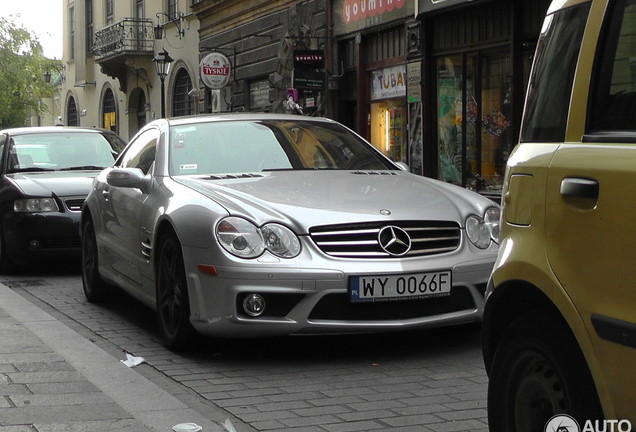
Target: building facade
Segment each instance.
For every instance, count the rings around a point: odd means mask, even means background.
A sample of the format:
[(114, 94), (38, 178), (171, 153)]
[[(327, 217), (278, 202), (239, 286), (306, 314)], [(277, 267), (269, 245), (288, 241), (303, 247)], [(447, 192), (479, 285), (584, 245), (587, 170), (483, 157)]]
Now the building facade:
[(507, 160), (518, 139), (519, 127), (523, 110), (523, 102), (534, 53), (549, 0), (418, 0), (418, 6), (423, 54), (422, 73), (422, 94), (426, 95), (423, 110), (422, 174), (462, 186), (499, 199)]
[(231, 83), (222, 89), (201, 88), (204, 98), (201, 110), (206, 112), (223, 111), (298, 112), (287, 106), (288, 98), (292, 98), (305, 115), (328, 115), (326, 104), (327, 81), (330, 74), (330, 46), (328, 31), (328, 12), (326, 0), (311, 0), (300, 2), (296, 0), (285, 0), (274, 2), (263, 0), (220, 1), (199, 1), (192, 7), (200, 22), (200, 38), (199, 47), (201, 59), (214, 53), (224, 54), (233, 66)]
[[(436, 178), (499, 198), (506, 161), (517, 139), (526, 86), (535, 47), (550, 0), (116, 0), (64, 0), (65, 14), (64, 80), (59, 94), (63, 124), (110, 128), (128, 140), (143, 124), (162, 115), (175, 116), (224, 111), (290, 112), (331, 117), (349, 126), (394, 161), (408, 164), (413, 173)], [(162, 49), (174, 60), (164, 80), (155, 70), (153, 60)]]
[[(111, 129), (126, 139), (130, 138), (145, 124), (162, 114), (162, 87), (165, 88), (165, 109), (168, 116), (177, 115), (196, 114), (198, 108), (197, 91), (199, 87), (198, 60), (198, 21), (190, 9), (190, 0), (64, 0), (64, 42), (63, 59), (65, 78), (61, 86), (61, 114), (63, 124)], [(153, 59), (162, 48), (174, 59), (164, 80), (156, 73)]]

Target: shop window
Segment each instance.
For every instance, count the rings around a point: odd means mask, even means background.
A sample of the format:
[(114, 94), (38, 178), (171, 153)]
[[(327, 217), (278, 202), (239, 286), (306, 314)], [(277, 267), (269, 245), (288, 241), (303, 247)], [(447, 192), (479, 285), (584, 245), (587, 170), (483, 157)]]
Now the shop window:
[(407, 122), (406, 81), (406, 65), (389, 67), (371, 72), (372, 85), (371, 92), (372, 99), (370, 117), (370, 129), (371, 143), (393, 161), (408, 163), (407, 140)]
[(407, 116), (406, 101), (403, 99), (397, 99), (378, 102), (371, 104), (371, 143), (386, 156), (392, 160), (398, 162), (407, 162), (407, 153), (406, 149), (407, 135), (406, 129), (407, 123)]
[(463, 186), (479, 192), (489, 191), (496, 192), (501, 190), (506, 161), (516, 140), (511, 129), (512, 69), (510, 54), (507, 50), (467, 53), (437, 58), (438, 176), (441, 180)]

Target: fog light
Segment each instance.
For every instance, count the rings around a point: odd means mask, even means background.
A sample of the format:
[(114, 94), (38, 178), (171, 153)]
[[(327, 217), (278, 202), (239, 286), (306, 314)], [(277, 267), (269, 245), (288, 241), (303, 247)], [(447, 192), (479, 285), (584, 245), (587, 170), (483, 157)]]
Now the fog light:
[(39, 241), (34, 239), (35, 240), (31, 240), (29, 244), (31, 249), (38, 249), (40, 247), (40, 243)]
[(261, 295), (255, 294), (251, 294), (246, 297), (243, 303), (243, 307), (245, 312), (252, 317), (256, 317), (262, 314), (265, 308), (265, 303), (264, 299)]

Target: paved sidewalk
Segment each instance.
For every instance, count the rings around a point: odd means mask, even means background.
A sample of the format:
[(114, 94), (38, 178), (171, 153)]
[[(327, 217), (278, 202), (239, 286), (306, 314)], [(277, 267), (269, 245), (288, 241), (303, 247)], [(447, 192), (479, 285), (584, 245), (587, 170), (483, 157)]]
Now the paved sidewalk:
[(173, 426), (182, 423), (195, 423), (203, 427), (202, 432), (220, 432), (226, 429), (193, 409), (121, 361), (126, 359), (124, 354), (118, 359), (4, 285), (0, 284), (0, 432), (63, 432), (86, 431), (95, 432), (132, 431), (139, 432), (154, 431), (171, 432)]

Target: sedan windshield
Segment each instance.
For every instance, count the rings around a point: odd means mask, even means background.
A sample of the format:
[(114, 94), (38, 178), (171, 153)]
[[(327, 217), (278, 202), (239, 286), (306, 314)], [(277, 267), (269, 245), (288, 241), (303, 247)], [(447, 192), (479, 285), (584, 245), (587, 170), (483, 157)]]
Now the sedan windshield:
[(217, 122), (174, 126), (171, 130), (170, 139), (171, 175), (239, 173), (248, 173), (265, 171), (298, 170), (308, 169), (315, 170), (392, 170), (397, 169), (369, 145), (343, 127), (334, 124), (306, 121), (269, 120), (265, 121), (239, 121)]
[(70, 133), (57, 132), (19, 135), (11, 136), (8, 161), (8, 172), (51, 171), (74, 170), (98, 170), (112, 165), (124, 142), (119, 143), (116, 136), (112, 139), (100, 133), (88, 133), (74, 132)]

